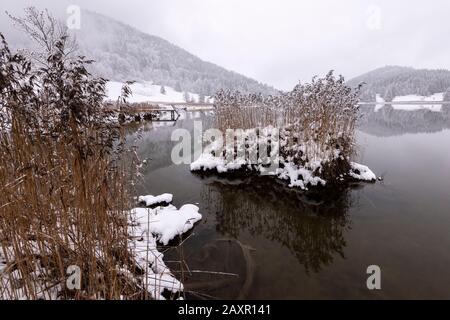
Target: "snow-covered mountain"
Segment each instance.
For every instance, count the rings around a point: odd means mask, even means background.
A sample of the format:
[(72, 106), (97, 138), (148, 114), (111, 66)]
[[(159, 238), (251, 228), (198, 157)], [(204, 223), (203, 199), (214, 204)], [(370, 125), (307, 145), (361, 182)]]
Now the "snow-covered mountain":
[[(173, 88), (179, 92), (194, 92), (205, 96), (212, 95), (220, 88), (225, 88), (247, 92), (259, 92), (267, 94), (276, 94), (277, 90), (240, 74), (225, 69), (212, 63), (204, 61), (183, 49), (157, 36), (147, 34), (121, 22), (100, 14), (88, 11), (82, 11), (82, 28), (73, 32), (79, 44), (80, 53), (96, 61), (90, 70), (95, 74), (111, 80), (120, 82), (129, 81), (148, 82)], [(9, 44), (14, 48), (33, 48), (30, 40), (15, 29), (10, 21), (3, 21), (0, 26), (7, 26), (6, 30), (2, 30), (6, 37)], [(2, 13), (2, 19), (8, 20), (7, 16)]]
[(141, 82), (151, 81), (155, 84), (171, 87), (180, 92), (186, 91), (204, 95), (213, 95), (219, 88), (226, 88), (248, 92), (276, 93), (274, 89), (249, 78), (205, 61), (159, 37), (147, 34), (118, 21), (103, 15), (88, 11), (82, 11), (82, 28), (75, 33), (82, 52), (87, 56), (97, 61), (92, 70), (97, 74), (114, 81), (122, 81), (133, 80)]
[(393, 66), (387, 66), (369, 72), (348, 81), (348, 84), (354, 87), (361, 83), (365, 83), (362, 90), (361, 95), (362, 100), (367, 101), (374, 101), (377, 94), (386, 101), (393, 101), (395, 97), (405, 96), (409, 99), (418, 98), (412, 96), (420, 96), (425, 97), (444, 92), (450, 90), (450, 71), (442, 69), (437, 70), (417, 69), (407, 67)]

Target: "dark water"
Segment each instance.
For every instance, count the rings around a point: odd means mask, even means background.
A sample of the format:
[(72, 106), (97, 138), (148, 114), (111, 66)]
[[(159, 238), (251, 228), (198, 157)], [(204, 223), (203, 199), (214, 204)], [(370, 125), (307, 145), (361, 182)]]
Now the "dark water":
[[(233, 180), (210, 176), (204, 177), (191, 173), (186, 165), (177, 166), (172, 164), (170, 155), (174, 142), (170, 141), (172, 129), (182, 127), (191, 129), (196, 115), (206, 127), (211, 118), (202, 113), (191, 113), (174, 125), (155, 126), (147, 123), (138, 144), (140, 157), (152, 159), (144, 172), (144, 179), (138, 190), (143, 194), (173, 193), (175, 206), (191, 203), (199, 205), (203, 218), (182, 247), (182, 255), (190, 270), (226, 272), (237, 276), (190, 272), (184, 264), (183, 278), (190, 298), (208, 297), (262, 299), (352, 299), (381, 298), (385, 299), (450, 298), (450, 112), (446, 108), (442, 112), (420, 111), (401, 111), (386, 107), (376, 112), (367, 106), (358, 134), (359, 160), (385, 179), (375, 184), (362, 184), (316, 196), (289, 189), (273, 180), (265, 178), (250, 178), (243, 180)], [(378, 265), (381, 269), (381, 290), (368, 291), (366, 270), (369, 265)], [(166, 260), (177, 260), (181, 250), (167, 250)], [(175, 270), (180, 270), (180, 263), (167, 263)]]

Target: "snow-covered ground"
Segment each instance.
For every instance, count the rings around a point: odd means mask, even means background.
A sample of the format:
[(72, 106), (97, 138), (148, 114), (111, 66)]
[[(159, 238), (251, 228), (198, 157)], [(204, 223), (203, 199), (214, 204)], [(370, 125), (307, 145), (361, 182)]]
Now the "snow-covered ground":
[[(391, 104), (394, 109), (399, 110), (413, 111), (423, 109), (427, 109), (436, 112), (440, 112), (442, 108), (442, 104), (438, 103), (443, 101), (444, 93), (437, 93), (430, 96), (412, 95), (398, 96), (393, 99)], [(385, 101), (380, 95), (376, 95), (376, 101), (377, 103), (375, 107), (375, 111), (377, 111), (383, 107), (385, 103)], [(404, 102), (425, 102), (428, 104), (408, 104)], [(429, 103), (431, 102), (437, 102), (435, 103)]]
[(168, 245), (169, 242), (177, 236), (183, 234), (191, 229), (195, 223), (199, 221), (202, 217), (202, 215), (198, 213), (199, 208), (195, 205), (187, 204), (178, 209), (172, 205), (165, 207), (159, 207), (154, 209), (144, 208), (136, 208), (132, 210), (132, 214), (134, 217), (135, 221), (139, 223), (138, 233), (141, 232), (150, 232), (158, 241), (164, 245)]
[[(133, 233), (131, 238), (130, 245), (134, 254), (136, 263), (145, 271), (142, 281), (153, 298), (159, 300), (164, 299), (162, 293), (165, 289), (174, 293), (183, 291), (183, 284), (179, 281), (176, 278), (165, 264), (163, 260), (164, 255), (157, 249), (157, 242), (166, 245), (176, 237), (185, 233), (194, 227), (195, 223), (202, 219), (202, 215), (198, 212), (199, 208), (195, 205), (187, 204), (178, 209), (172, 205), (165, 207), (158, 207), (154, 209), (144, 208), (136, 208), (131, 211), (131, 217), (130, 222), (133, 227)], [(159, 196), (152, 196), (140, 197), (140, 199), (150, 199), (152, 203), (172, 201), (172, 195), (168, 194), (164, 194)]]
[[(153, 102), (167, 102), (182, 103), (186, 102), (184, 92), (178, 92), (170, 87), (164, 86), (165, 90), (165, 94), (161, 93), (161, 85), (156, 85), (150, 82), (143, 82), (141, 83), (135, 83), (130, 86), (132, 91), (132, 95), (128, 98), (128, 102), (132, 103)], [(106, 85), (106, 90), (107, 100), (116, 101), (121, 94), (123, 83), (119, 82), (109, 81)], [(194, 102), (198, 102), (199, 98), (199, 94), (188, 92), (189, 96)], [(205, 102), (208, 102), (209, 97), (205, 97)]]
[(412, 105), (397, 103), (392, 105), (394, 109), (401, 110), (411, 110), (428, 109), (437, 112), (441, 111), (442, 105), (437, 102), (443, 102), (444, 93), (437, 93), (430, 96), (410, 95), (394, 97), (393, 102), (417, 101), (430, 102), (436, 102), (436, 104)]

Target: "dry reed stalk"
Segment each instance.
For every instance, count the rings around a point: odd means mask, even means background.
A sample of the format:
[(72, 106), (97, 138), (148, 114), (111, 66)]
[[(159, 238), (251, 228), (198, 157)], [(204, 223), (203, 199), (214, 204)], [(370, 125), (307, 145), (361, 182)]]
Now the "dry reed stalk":
[[(124, 274), (124, 270), (135, 275), (143, 274), (133, 260), (133, 253), (130, 249), (129, 214), (131, 195), (136, 163), (131, 153), (125, 149), (120, 141), (120, 131), (118, 127), (108, 122), (109, 114), (103, 107), (103, 96), (105, 80), (92, 78), (86, 70), (87, 61), (81, 57), (77, 60), (68, 62), (65, 58), (64, 39), (55, 43), (55, 51), (48, 58), (46, 67), (35, 69), (27, 58), (10, 52), (5, 40), (0, 33), (0, 66), (2, 71), (0, 75), (0, 269), (0, 299), (103, 299), (140, 298), (144, 296), (141, 284)], [(66, 284), (68, 267), (74, 265), (81, 269), (81, 290), (68, 290)]]
[[(56, 139), (29, 134), (20, 116), (14, 119), (11, 131), (2, 131), (0, 146), (0, 205), (1, 209), (0, 234), (1, 245), (11, 272), (2, 275), (2, 285), (0, 289), (0, 296), (7, 299), (24, 298), (34, 299), (41, 298), (56, 298), (49, 295), (51, 291), (43, 288), (42, 284), (56, 286), (60, 292), (59, 298), (89, 299), (94, 298), (116, 299), (133, 294), (140, 289), (130, 287), (118, 273), (118, 267), (128, 266), (132, 270), (130, 253), (128, 249), (129, 235), (127, 215), (131, 196), (127, 187), (129, 184), (126, 165), (116, 160), (99, 147), (95, 148), (96, 136), (88, 131)], [(79, 266), (82, 271), (82, 291), (72, 292), (64, 289), (67, 276), (66, 270), (71, 265)], [(94, 143), (90, 156), (85, 156), (76, 145), (82, 143)]]
[(348, 163), (350, 158), (354, 153), (354, 136), (356, 123), (359, 118), (359, 110), (358, 103), (359, 89), (353, 90), (345, 85), (343, 77), (334, 78), (332, 71), (327, 76), (321, 79), (313, 79), (311, 84), (297, 85), (292, 92), (286, 93), (276, 97), (263, 97), (259, 95), (243, 95), (238, 92), (220, 91), (216, 94), (215, 99), (217, 128), (224, 132), (228, 129), (247, 129), (262, 128), (270, 126), (280, 129), (282, 139), (286, 139), (286, 146), (281, 151), (281, 155), (291, 157), (296, 164), (303, 165), (316, 161), (332, 161), (336, 149), (344, 159), (342, 171), (348, 171)]

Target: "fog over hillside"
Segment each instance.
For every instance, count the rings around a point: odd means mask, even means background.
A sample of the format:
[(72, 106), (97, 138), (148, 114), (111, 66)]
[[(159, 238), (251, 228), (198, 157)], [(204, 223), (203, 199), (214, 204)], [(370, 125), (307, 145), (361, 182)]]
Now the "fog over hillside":
[[(82, 29), (73, 31), (79, 43), (79, 52), (96, 61), (91, 70), (95, 74), (117, 82), (133, 80), (167, 86), (181, 92), (189, 92), (207, 96), (213, 95), (218, 89), (223, 88), (245, 92), (261, 92), (267, 94), (275, 94), (279, 92), (275, 89), (243, 75), (225, 69), (215, 64), (204, 61), (187, 51), (156, 35), (151, 35), (105, 15), (83, 9), (82, 14)], [(365, 83), (360, 98), (365, 101), (374, 101), (377, 93), (386, 101), (390, 101), (396, 97), (410, 95), (429, 96), (437, 93), (448, 92), (443, 98), (450, 101), (450, 71), (443, 69), (415, 69), (411, 67), (387, 66), (363, 74), (348, 81), (349, 85), (356, 86), (361, 83)], [(24, 34), (14, 28), (5, 14), (1, 12), (0, 28), (13, 48), (32, 48), (30, 41)], [(318, 62), (310, 65), (303, 61), (294, 68), (314, 67), (316, 74), (321, 75), (324, 65)], [(273, 67), (267, 64), (268, 68), (278, 69), (282, 61), (273, 56)], [(252, 63), (260, 53), (248, 53), (247, 59)], [(228, 48), (229, 51), (223, 51), (224, 56), (231, 54), (237, 48)], [(336, 73), (341, 73), (348, 78), (348, 74), (338, 67)], [(68, 17), (55, 9), (58, 15), (64, 20)], [(14, 14), (21, 16), (20, 9), (16, 8)], [(209, 42), (209, 47), (214, 47), (217, 43)], [(303, 77), (301, 71), (297, 77)], [(289, 77), (287, 71), (284, 76)], [(199, 44), (203, 40), (199, 38)]]
[[(83, 27), (79, 30), (72, 31), (79, 44), (79, 52), (87, 57), (96, 61), (92, 66), (91, 71), (95, 74), (114, 81), (150, 81), (156, 84), (168, 86), (174, 88), (180, 92), (184, 91), (207, 95), (213, 95), (218, 89), (223, 88), (245, 92), (261, 92), (267, 94), (276, 94), (277, 90), (254, 80), (205, 61), (159, 37), (147, 34), (125, 24), (103, 15), (89, 11), (82, 11), (83, 19)], [(12, 27), (4, 32), (12, 46), (16, 48), (32, 48), (32, 44), (29, 39)]]

